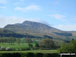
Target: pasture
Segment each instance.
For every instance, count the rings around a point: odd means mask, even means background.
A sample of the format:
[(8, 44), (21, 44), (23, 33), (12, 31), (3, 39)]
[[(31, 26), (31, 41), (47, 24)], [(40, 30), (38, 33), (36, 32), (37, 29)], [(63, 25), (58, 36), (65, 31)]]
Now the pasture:
[(9, 48), (7, 47), (11, 48), (18, 49), (24, 48), (28, 48), (28, 43), (0, 43), (0, 46), (2, 47)]

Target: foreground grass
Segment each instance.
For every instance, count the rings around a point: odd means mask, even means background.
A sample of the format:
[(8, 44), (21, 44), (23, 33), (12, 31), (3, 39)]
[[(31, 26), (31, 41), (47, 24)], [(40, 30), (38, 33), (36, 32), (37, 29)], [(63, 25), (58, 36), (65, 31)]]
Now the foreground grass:
[(35, 53), (59, 53), (58, 50), (32, 50), (28, 51), (0, 51), (0, 53), (30, 53), (28, 52)]

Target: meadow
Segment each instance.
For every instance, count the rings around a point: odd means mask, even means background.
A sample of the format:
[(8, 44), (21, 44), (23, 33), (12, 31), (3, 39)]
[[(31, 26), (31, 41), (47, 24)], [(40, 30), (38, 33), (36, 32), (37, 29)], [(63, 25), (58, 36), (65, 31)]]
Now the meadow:
[(58, 50), (30, 50), (28, 51), (0, 51), (0, 53), (59, 53)]
[[(41, 49), (36, 50), (30, 49), (32, 50), (27, 50), (27, 48), (29, 48), (28, 43), (0, 43), (0, 47), (11, 48), (12, 48), (17, 50), (9, 51), (0, 51), (0, 53), (30, 53), (28, 52), (35, 53), (59, 53), (58, 50), (39, 50)], [(23, 51), (19, 49), (24, 49), (25, 47), (26, 50), (23, 50)], [(34, 43), (32, 43), (33, 45), (34, 47)]]
[(1, 48), (2, 47), (9, 48), (17, 49), (26, 48), (30, 47), (28, 45), (28, 43), (0, 43)]

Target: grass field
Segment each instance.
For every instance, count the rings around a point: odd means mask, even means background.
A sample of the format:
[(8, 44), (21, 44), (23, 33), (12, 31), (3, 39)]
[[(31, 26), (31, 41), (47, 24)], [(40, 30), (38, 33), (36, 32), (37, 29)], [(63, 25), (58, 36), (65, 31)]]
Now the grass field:
[[(17, 51), (0, 51), (0, 53), (30, 53), (28, 52), (35, 53), (59, 53), (58, 50), (29, 50), (23, 51), (19, 51), (15, 50)], [(7, 47), (17, 49), (28, 48), (28, 46), (29, 48), (28, 43), (0, 43), (0, 47), (2, 47), (9, 48)], [(34, 45), (36, 43), (32, 43), (34, 47)]]
[(28, 43), (19, 43), (21, 44), (15, 43), (12, 44), (8, 43), (0, 43), (0, 46), (7, 48), (8, 47), (17, 49), (26, 48), (28, 47)]
[(32, 50), (28, 51), (0, 51), (0, 53), (30, 53), (28, 52), (37, 53), (59, 53), (58, 50)]

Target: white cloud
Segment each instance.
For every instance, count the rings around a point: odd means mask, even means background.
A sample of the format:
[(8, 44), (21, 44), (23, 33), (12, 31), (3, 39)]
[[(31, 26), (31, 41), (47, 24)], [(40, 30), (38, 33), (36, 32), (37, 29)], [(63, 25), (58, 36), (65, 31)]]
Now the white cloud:
[(76, 31), (76, 25), (58, 25), (53, 27), (66, 31)]
[(18, 23), (22, 23), (22, 22), (27, 20), (30, 21), (40, 22), (40, 19), (36, 18), (25, 18), (13, 16), (0, 16), (0, 27), (3, 27), (7, 25), (8, 24), (13, 24)]
[(59, 14), (55, 14), (51, 15), (48, 15), (51, 17), (57, 19), (62, 19), (66, 17), (66, 16)]
[(6, 0), (0, 0), (0, 4), (7, 4), (9, 2)]
[(8, 7), (0, 6), (0, 8), (4, 9)]
[(17, 7), (14, 9), (20, 11), (24, 11), (35, 10), (40, 10), (40, 7), (37, 5), (30, 5), (28, 6), (23, 8), (21, 7)]

